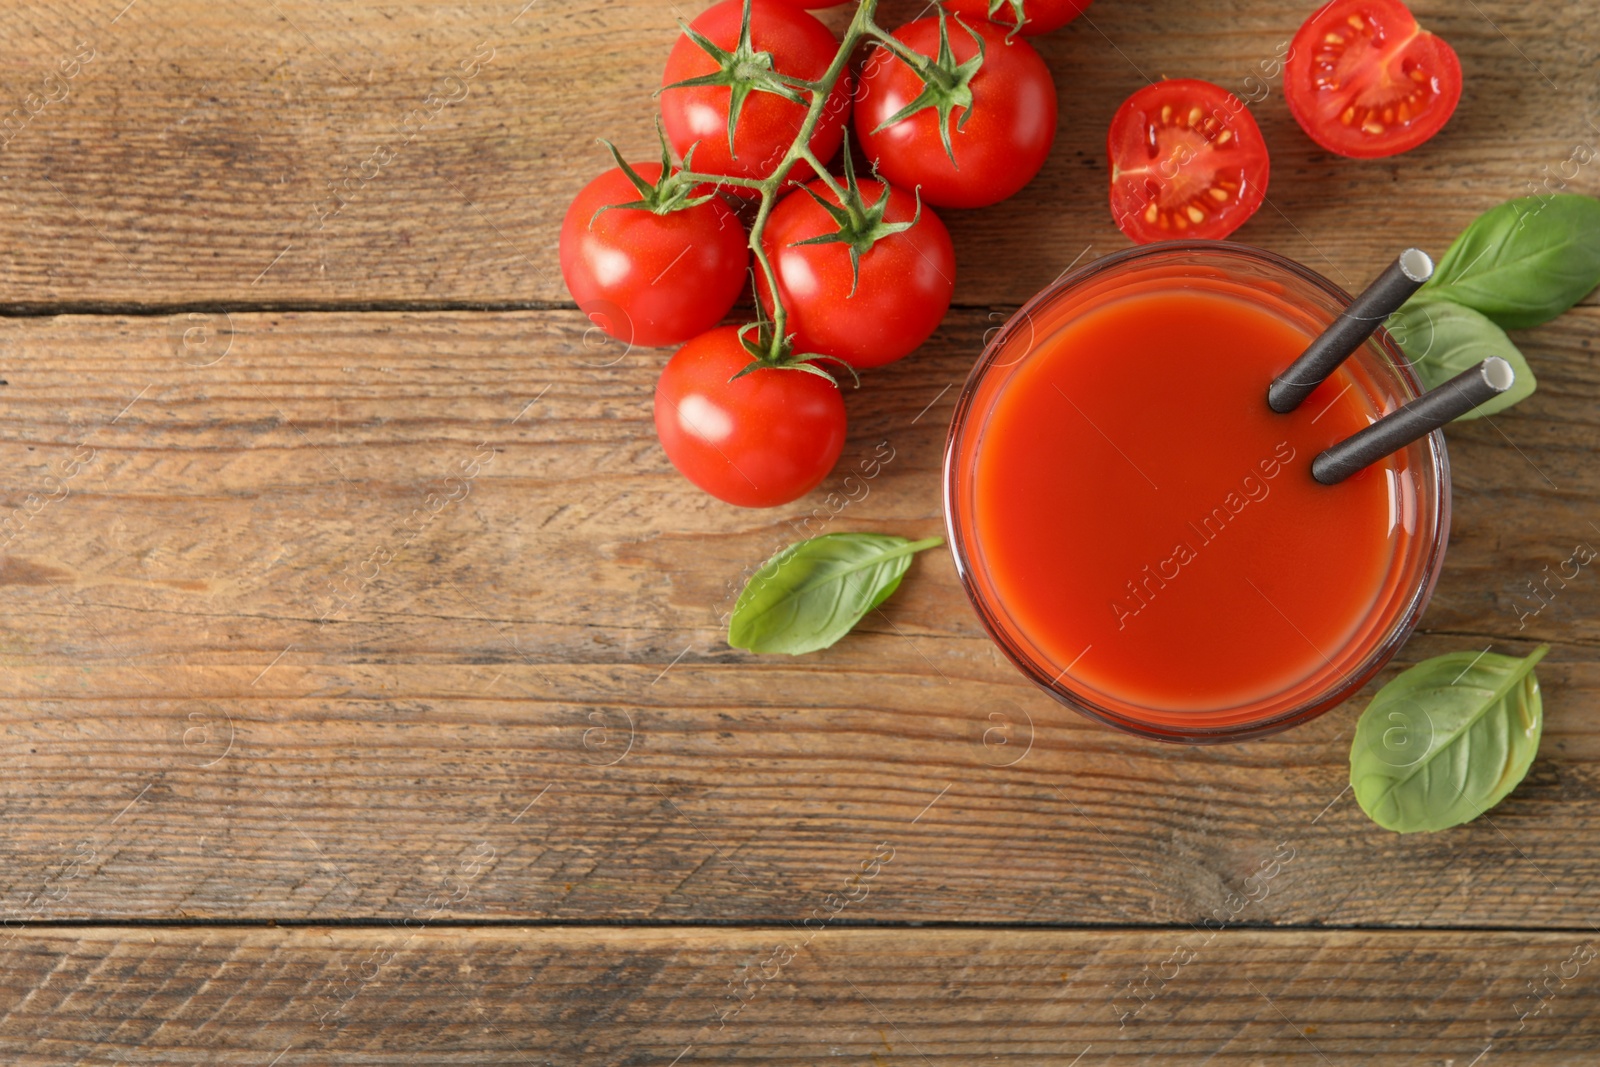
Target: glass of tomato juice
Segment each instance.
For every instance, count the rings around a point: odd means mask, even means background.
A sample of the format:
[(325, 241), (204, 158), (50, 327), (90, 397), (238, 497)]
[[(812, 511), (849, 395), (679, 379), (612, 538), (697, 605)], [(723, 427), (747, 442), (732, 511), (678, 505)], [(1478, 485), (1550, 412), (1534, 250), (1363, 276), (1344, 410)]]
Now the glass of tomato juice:
[(1443, 434), (1435, 432), (1335, 486), (1319, 485), (1309, 471), (1314, 455), (1419, 395), (1423, 389), (1393, 339), (1381, 329), (1293, 413), (1277, 415), (1266, 404), (1267, 387), (1350, 302), (1349, 294), (1301, 264), (1265, 251), (1225, 242), (1189, 241), (1148, 245), (1105, 257), (1058, 280), (1015, 314), (986, 347), (959, 397), (945, 452), (944, 489), (949, 538), (962, 582), (988, 633), (1023, 673), (1061, 702), (1110, 726), (1160, 740), (1208, 744), (1260, 736), (1309, 720), (1353, 694), (1396, 653), (1420, 619), (1442, 565), (1449, 528), (1449, 470)]

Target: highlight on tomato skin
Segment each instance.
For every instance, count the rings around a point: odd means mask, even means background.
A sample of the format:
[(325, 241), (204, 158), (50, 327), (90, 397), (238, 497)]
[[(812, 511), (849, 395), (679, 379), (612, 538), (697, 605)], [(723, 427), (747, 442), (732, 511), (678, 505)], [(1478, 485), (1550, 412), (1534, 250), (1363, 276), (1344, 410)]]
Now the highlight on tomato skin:
[(1409, 9), (1399, 0), (1331, 0), (1308, 18), (1294, 37), (1284, 73), (1284, 94), (1291, 114), (1314, 142), (1331, 152), (1353, 158), (1381, 158), (1407, 151), (1435, 136), (1454, 114), (1463, 88), (1459, 58), (1447, 42), (1420, 27)]
[[(1008, 39), (1005, 29), (986, 20), (946, 19), (952, 61), (963, 66), (975, 61), (982, 41), (983, 61), (968, 73), (972, 105), (951, 103), (951, 96), (890, 123), (905, 108), (924, 97), (925, 82), (907, 63), (883, 49), (870, 53), (859, 78), (853, 123), (864, 153), (878, 176), (903, 189), (919, 189), (923, 204), (954, 208), (977, 208), (997, 203), (1015, 194), (1036, 176), (1047, 160), (1057, 132), (1058, 94), (1049, 68), (1035, 48), (1020, 37)], [(892, 31), (903, 46), (933, 61), (941, 55), (940, 18), (919, 18)], [(948, 151), (941, 127), (950, 138)]]
[[(595, 325), (623, 343), (647, 347), (677, 345), (721, 322), (744, 288), (750, 257), (744, 230), (733, 212), (719, 198), (664, 214), (641, 208), (622, 206), (640, 200), (640, 194), (620, 168), (611, 168), (590, 181), (575, 198), (564, 216), (559, 239), (559, 259), (563, 278), (576, 303)], [(640, 162), (633, 169), (651, 184), (662, 176), (661, 164)]]
[(1115, 223), (1133, 241), (1141, 243), (1184, 238), (1219, 239), (1228, 236), (1253, 215), (1264, 201), (1270, 174), (1270, 158), (1261, 132), (1242, 99), (1216, 85), (1197, 79), (1174, 79), (1154, 83), (1135, 92), (1118, 108), (1107, 135), (1107, 151), (1110, 170), (1110, 208)]
[[(674, 84), (718, 72), (718, 62), (687, 35), (680, 34), (668, 56), (659, 97), (661, 118), (669, 141), (680, 159), (693, 147), (695, 171), (759, 179), (767, 177), (795, 141), (806, 116), (807, 107), (769, 91), (750, 91), (739, 110), (733, 146), (729, 145), (728, 123), (732, 94), (727, 85), (678, 86)], [(824, 76), (840, 43), (829, 28), (801, 6), (784, 0), (751, 0), (750, 47), (770, 55), (773, 73), (809, 81)], [(839, 150), (850, 114), (854, 86), (848, 74), (837, 82), (807, 145), (825, 165)], [(695, 17), (688, 25), (719, 48), (731, 53), (739, 43), (743, 17), (743, 0), (721, 0)], [(812, 168), (802, 159), (789, 174), (798, 181), (812, 175)]]
[(760, 509), (788, 504), (816, 488), (834, 467), (846, 438), (846, 412), (838, 386), (827, 378), (801, 370), (765, 367), (735, 378), (753, 359), (741, 341), (738, 326), (717, 327), (689, 341), (668, 362), (656, 384), (653, 415), (660, 442), (669, 460), (691, 483), (726, 503)]
[[(840, 199), (820, 179), (780, 200), (769, 217), (762, 241), (777, 278), (795, 351), (835, 357), (859, 370), (883, 366), (905, 357), (922, 345), (942, 322), (953, 298), (956, 269), (954, 247), (946, 227), (930, 207), (918, 204), (914, 194), (874, 179), (861, 179), (858, 187), (866, 203), (875, 204), (887, 194), (883, 222), (911, 227), (882, 237), (853, 257), (850, 243), (811, 243), (836, 232), (837, 224), (813, 196), (837, 206)], [(763, 272), (755, 272), (756, 293), (769, 316), (773, 313), (772, 297)]]

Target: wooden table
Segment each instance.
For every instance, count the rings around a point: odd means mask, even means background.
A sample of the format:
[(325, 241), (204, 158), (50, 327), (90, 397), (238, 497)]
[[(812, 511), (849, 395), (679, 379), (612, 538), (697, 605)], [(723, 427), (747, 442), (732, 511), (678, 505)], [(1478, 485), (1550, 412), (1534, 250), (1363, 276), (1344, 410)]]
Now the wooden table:
[[(1517, 338), (1540, 375), (1540, 392), (1505, 415), (1450, 430), (1456, 513), (1446, 573), (1421, 629), (1388, 672), (1455, 648), (1520, 653), (1547, 641), (1545, 742), (1527, 782), (1489, 816), (1447, 833), (1398, 837), (1370, 824), (1345, 789), (1351, 729), (1370, 692), (1305, 727), (1262, 743), (1190, 751), (1125, 737), (1080, 719), (1030, 688), (985, 639), (942, 552), (923, 557), (884, 614), (823, 655), (762, 661), (727, 648), (723, 620), (743, 571), (795, 537), (793, 524), (927, 536), (940, 531), (939, 456), (954, 395), (988, 330), (1069, 265), (1125, 246), (1105, 210), (1104, 132), (1114, 106), (1149, 77), (1200, 76), (1245, 94), (1311, 6), (1271, 0), (1107, 0), (1040, 45), (1060, 84), (1062, 125), (1045, 172), (1008, 204), (948, 215), (961, 264), (955, 310), (929, 345), (849, 397), (852, 433), (834, 478), (801, 504), (766, 513), (720, 506), (678, 477), (655, 444), (649, 400), (664, 351), (624, 351), (587, 332), (558, 277), (557, 224), (572, 194), (605, 163), (596, 135), (648, 156), (654, 86), (680, 9), (643, 0), (333, 4), (303, 0), (25, 0), (0, 15), (10, 139), (0, 154), (0, 539), (0, 701), (3, 783), (0, 1061), (10, 1064), (820, 1064), (1564, 1064), (1599, 1063), (1600, 579), (1588, 570), (1519, 622), (1519, 593), (1600, 531), (1598, 302)], [(1600, 170), (1566, 163), (1596, 140), (1598, 29), (1589, 4), (1422, 0), (1418, 14), (1460, 51), (1467, 85), (1455, 120), (1421, 151), (1373, 163), (1330, 158), (1299, 133), (1271, 80), (1254, 110), (1274, 154), (1270, 202), (1238, 235), (1357, 287), (1405, 242), (1440, 252), (1477, 212), (1547, 180), (1594, 194)], [(866, 496), (844, 503), (843, 476), (887, 455)]]

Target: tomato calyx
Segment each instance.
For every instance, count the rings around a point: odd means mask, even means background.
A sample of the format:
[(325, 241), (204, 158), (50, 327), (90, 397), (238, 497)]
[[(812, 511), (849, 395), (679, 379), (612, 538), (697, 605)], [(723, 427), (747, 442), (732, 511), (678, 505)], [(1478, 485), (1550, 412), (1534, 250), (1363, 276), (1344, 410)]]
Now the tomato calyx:
[(656, 91), (656, 95), (671, 89), (705, 86), (722, 86), (730, 89), (727, 128), (729, 150), (733, 151), (737, 125), (745, 101), (754, 91), (771, 93), (803, 107), (807, 102), (800, 91), (815, 88), (810, 83), (787, 77), (776, 71), (772, 53), (754, 50), (751, 37), (751, 0), (744, 0), (739, 40), (732, 51), (725, 50), (680, 18), (679, 25), (686, 36), (717, 63), (719, 69), (712, 73), (671, 83)]
[(1008, 40), (1021, 31), (1024, 25), (1030, 21), (1024, 11), (1025, 0), (988, 0), (988, 14), (989, 20), (1007, 24), (996, 17), (1000, 12), (1002, 8), (1009, 8), (1011, 16), (1011, 24), (1007, 31), (1006, 36)]
[(661, 173), (657, 181), (652, 183), (641, 176), (622, 156), (614, 144), (604, 139), (597, 139), (610, 153), (616, 165), (640, 194), (639, 200), (616, 204), (602, 205), (589, 220), (589, 228), (606, 210), (617, 209), (647, 210), (659, 216), (700, 206), (712, 200), (717, 194), (713, 191), (697, 195), (698, 183), (684, 174), (691, 170), (694, 145), (686, 155), (681, 170), (674, 168), (665, 135), (657, 123), (662, 149)]
[(957, 166), (949, 130), (951, 113), (959, 106), (963, 112), (956, 122), (958, 131), (964, 128), (972, 112), (973, 96), (970, 84), (981, 68), (985, 57), (985, 44), (981, 36), (957, 16), (956, 22), (973, 38), (977, 51), (971, 58), (959, 64), (955, 61), (949, 38), (948, 18), (942, 8), (939, 13), (940, 36), (938, 56), (932, 60), (905, 46), (888, 34), (877, 35), (880, 42), (915, 71), (925, 84), (923, 90), (903, 108), (880, 123), (873, 132), (878, 133), (930, 107), (938, 112), (940, 139), (953, 166)]
[(841, 203), (832, 204), (808, 185), (800, 186), (833, 220), (839, 228), (834, 232), (791, 243), (789, 247), (841, 243), (846, 245), (852, 268), (852, 285), (847, 297), (854, 296), (859, 284), (860, 257), (881, 240), (913, 228), (921, 219), (920, 189), (915, 191), (916, 207), (912, 220), (892, 223), (884, 221), (892, 190), (888, 182), (882, 182), (882, 193), (875, 203), (867, 204), (862, 196), (846, 142), (843, 157), (845, 186), (841, 191), (833, 181), (829, 183)]
[(840, 383), (835, 376), (816, 365), (816, 361), (826, 361), (843, 367), (850, 375), (856, 388), (860, 385), (859, 376), (853, 367), (845, 361), (822, 353), (795, 353), (793, 345), (794, 335), (779, 337), (763, 309), (758, 299), (756, 305), (756, 321), (740, 327), (738, 333), (739, 342), (752, 361), (730, 378), (730, 382), (763, 369), (800, 371), (822, 377), (838, 388)]

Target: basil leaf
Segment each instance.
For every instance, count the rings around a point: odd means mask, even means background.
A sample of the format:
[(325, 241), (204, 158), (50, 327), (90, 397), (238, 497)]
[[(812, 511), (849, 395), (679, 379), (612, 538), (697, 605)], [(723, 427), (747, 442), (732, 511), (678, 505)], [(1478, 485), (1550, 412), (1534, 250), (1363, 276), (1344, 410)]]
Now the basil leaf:
[(833, 645), (896, 590), (915, 553), (944, 543), (940, 537), (914, 542), (901, 537), (866, 533), (838, 533), (819, 536), (787, 547), (765, 563), (740, 592), (730, 619), (728, 644), (756, 653), (803, 654)]
[(1510, 362), (1515, 374), (1514, 384), (1505, 392), (1458, 418), (1458, 422), (1500, 412), (1532, 394), (1538, 383), (1525, 358), (1501, 328), (1477, 312), (1443, 299), (1427, 299), (1415, 296), (1385, 323), (1426, 388), (1431, 389), (1493, 355)]
[(1380, 826), (1400, 832), (1435, 831), (1468, 822), (1503, 800), (1523, 779), (1537, 751), (1542, 729), (1542, 702), (1534, 667), (1550, 649), (1542, 645), (1526, 658), (1471, 652), (1450, 653), (1413, 666), (1383, 687), (1360, 717), (1351, 750), (1351, 784), (1360, 807)]
[(1549, 197), (1527, 197), (1508, 201), (1480, 215), (1453, 243), (1422, 290), (1424, 294), (1446, 299), (1479, 311), (1504, 329), (1528, 328), (1557, 317), (1600, 284), (1600, 200), (1576, 194), (1556, 194)]

